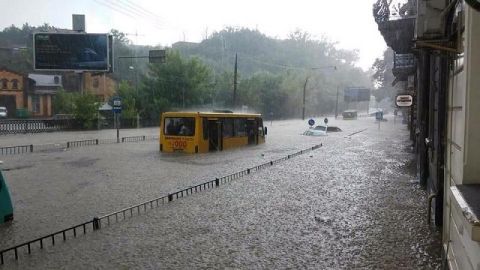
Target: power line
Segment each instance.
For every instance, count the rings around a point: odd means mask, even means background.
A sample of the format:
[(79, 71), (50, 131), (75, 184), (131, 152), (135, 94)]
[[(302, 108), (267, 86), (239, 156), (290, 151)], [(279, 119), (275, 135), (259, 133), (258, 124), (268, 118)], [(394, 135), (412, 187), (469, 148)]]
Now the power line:
[(163, 21), (159, 16), (143, 8), (143, 7), (128, 0), (123, 0), (124, 3), (128, 6), (129, 6), (134, 9), (142, 13), (143, 14), (152, 18), (159, 21)]
[[(108, 8), (124, 15), (135, 20), (142, 20), (146, 21), (148, 20), (143, 14), (136, 12), (133, 10), (120, 5), (117, 3), (110, 0), (94, 0), (95, 2)], [(156, 29), (162, 30), (162, 28), (156, 23), (158, 22), (153, 22), (153, 27), (158, 28)]]

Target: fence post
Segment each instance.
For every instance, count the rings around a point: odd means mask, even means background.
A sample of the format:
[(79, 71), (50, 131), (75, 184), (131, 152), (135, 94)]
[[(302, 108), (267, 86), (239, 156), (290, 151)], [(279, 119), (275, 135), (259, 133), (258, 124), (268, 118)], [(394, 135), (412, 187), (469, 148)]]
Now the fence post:
[(144, 134), (143, 139), (144, 142), (146, 140), (146, 136)]
[(219, 182), (219, 178), (217, 178), (216, 177), (215, 182), (216, 187), (218, 187), (220, 183)]
[(169, 202), (173, 201), (173, 194), (169, 194), (168, 196), (168, 200)]
[(67, 142), (67, 148), (70, 148), (70, 142)]
[(31, 144), (30, 147), (30, 152), (33, 152), (33, 144)]
[(94, 217), (93, 220), (93, 228), (94, 232), (95, 230), (99, 230), (100, 228), (100, 219), (98, 217)]
[(99, 139), (96, 139), (96, 145), (99, 145)]
[(122, 137), (121, 142), (124, 143), (125, 137)]

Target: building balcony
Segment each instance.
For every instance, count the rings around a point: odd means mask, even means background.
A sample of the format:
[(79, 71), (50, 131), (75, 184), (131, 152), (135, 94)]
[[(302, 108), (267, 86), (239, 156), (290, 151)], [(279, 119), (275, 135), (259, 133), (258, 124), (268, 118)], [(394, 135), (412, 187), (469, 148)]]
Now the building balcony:
[(416, 63), (414, 55), (410, 53), (411, 54), (399, 54), (395, 53), (394, 56), (394, 65), (392, 69), (392, 72), (395, 77), (399, 77), (406, 78), (409, 76), (414, 74), (416, 70)]

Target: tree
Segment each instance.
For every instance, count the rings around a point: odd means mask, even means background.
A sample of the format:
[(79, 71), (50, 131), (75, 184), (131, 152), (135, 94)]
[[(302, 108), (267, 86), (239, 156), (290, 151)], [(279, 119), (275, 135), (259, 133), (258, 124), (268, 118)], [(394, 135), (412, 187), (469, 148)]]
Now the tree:
[(90, 94), (87, 90), (86, 93), (78, 94), (80, 93), (73, 93), (74, 99), (74, 104), (73, 113), (74, 117), (81, 128), (90, 129), (94, 127), (98, 114), (98, 110), (99, 106), (97, 96)]
[(167, 62), (163, 64), (150, 64), (148, 75), (144, 77), (139, 91), (140, 105), (142, 109), (140, 114), (150, 119), (158, 119), (161, 112), (174, 108), (180, 108), (185, 109), (200, 106), (205, 106), (211, 102), (213, 83), (211, 70), (198, 58), (192, 58), (188, 59), (183, 57), (176, 51), (167, 51)]
[(60, 89), (56, 94), (54, 97), (53, 102), (53, 109), (56, 114), (73, 114), (74, 108), (74, 96), (72, 93), (68, 93), (66, 92), (62, 89)]
[(381, 102), (383, 99), (388, 98), (393, 99), (396, 93), (395, 89), (392, 85), (394, 78), (392, 71), (393, 65), (394, 52), (389, 48), (384, 51), (382, 59), (377, 58), (372, 66), (373, 73), (372, 78), (374, 86), (374, 90), (373, 94), (375, 97), (377, 102)]
[(136, 93), (135, 89), (126, 81), (122, 81), (119, 85), (118, 92), (118, 96), (120, 96), (122, 100), (122, 118), (127, 119), (133, 119), (137, 117), (138, 111), (137, 107), (138, 105), (138, 93)]

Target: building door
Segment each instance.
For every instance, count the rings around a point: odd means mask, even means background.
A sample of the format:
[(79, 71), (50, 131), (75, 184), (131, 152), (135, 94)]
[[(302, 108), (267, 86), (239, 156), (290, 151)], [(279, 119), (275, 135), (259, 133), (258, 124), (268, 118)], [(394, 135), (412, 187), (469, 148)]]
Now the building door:
[(45, 117), (49, 116), (48, 109), (48, 97), (49, 96), (46, 95), (42, 96), (43, 101), (42, 116), (46, 116)]

